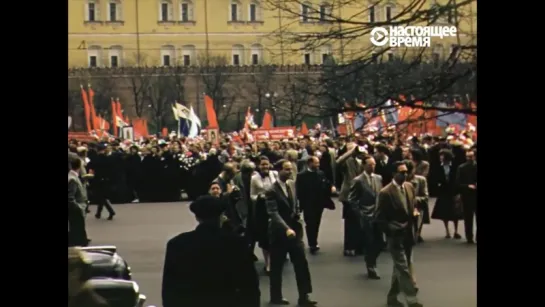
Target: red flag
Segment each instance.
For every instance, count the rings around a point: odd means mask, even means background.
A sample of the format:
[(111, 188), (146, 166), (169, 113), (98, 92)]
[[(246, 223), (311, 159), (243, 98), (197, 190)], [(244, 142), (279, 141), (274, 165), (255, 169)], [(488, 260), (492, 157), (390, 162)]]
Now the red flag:
[(207, 115), (208, 125), (208, 129), (212, 129), (216, 128), (219, 129), (219, 126), (217, 120), (216, 112), (215, 112), (213, 99), (209, 96), (207, 95), (206, 94), (204, 98), (205, 102), (205, 106)]
[(80, 85), (81, 89), (81, 93), (84, 106), (84, 110), (86, 122), (87, 131), (90, 132), (91, 132), (92, 128), (91, 127), (91, 110), (87, 94), (82, 85)]
[(303, 135), (308, 135), (309, 131), (309, 130), (305, 122), (303, 120), (300, 132)]
[(271, 129), (272, 127), (272, 117), (269, 111), (265, 111), (265, 113), (263, 117), (262, 129)]

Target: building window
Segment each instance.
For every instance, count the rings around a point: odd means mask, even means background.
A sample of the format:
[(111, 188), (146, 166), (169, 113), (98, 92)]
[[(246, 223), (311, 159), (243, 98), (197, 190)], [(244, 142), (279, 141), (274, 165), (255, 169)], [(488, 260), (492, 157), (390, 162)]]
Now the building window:
[(310, 18), (311, 10), (311, 4), (307, 2), (306, 2), (301, 5), (301, 18), (302, 22), (309, 22)]
[(388, 51), (387, 56), (388, 61), (393, 61), (395, 57), (394, 58), (394, 54), (393, 52), (389, 52)]
[(242, 15), (240, 10), (241, 6), (239, 2), (237, 1), (232, 1), (230, 5), (230, 21), (236, 22), (237, 21), (242, 21)]
[(190, 66), (194, 63), (192, 63), (192, 59), (195, 59), (196, 53), (196, 49), (194, 45), (186, 45), (182, 47), (182, 53), (183, 65), (186, 66)]
[(455, 58), (457, 58), (459, 53), (460, 48), (459, 45), (455, 44), (452, 44), (450, 48), (450, 57)]
[(375, 23), (375, 6), (373, 5), (368, 8), (369, 19), (369, 23)]
[(164, 45), (161, 49), (161, 65), (164, 66), (172, 66), (173, 64), (172, 62), (175, 58), (175, 49), (173, 46), (169, 45), (165, 46)]
[(326, 46), (322, 46), (321, 50), (322, 58), (322, 64), (324, 64), (330, 56), (332, 52), (332, 49), (330, 45), (324, 45)]
[(325, 3), (325, 4), (320, 5), (320, 21), (323, 22), (328, 21), (328, 19), (331, 19), (332, 9), (330, 4)]
[(100, 7), (99, 2), (95, 0), (89, 0), (91, 1), (87, 1), (85, 13), (86, 13), (86, 21), (92, 22), (99, 21), (99, 17)]
[(159, 21), (163, 22), (172, 21), (173, 21), (173, 17), (172, 12), (173, 14), (172, 3), (168, 0), (161, 0), (159, 6)]
[(244, 47), (241, 45), (234, 45), (232, 48), (232, 65), (236, 66), (243, 65), (244, 65), (244, 61), (243, 57), (244, 53)]
[(162, 62), (162, 66), (171, 66), (171, 59), (170, 55), (166, 54), (164, 56), (163, 54)]
[(113, 46), (109, 48), (109, 50), (110, 66), (116, 68), (114, 67), (119, 67), (123, 64), (121, 63), (122, 53), (122, 47), (120, 46)]
[(372, 52), (371, 55), (371, 63), (375, 64), (377, 63), (377, 59), (378, 57), (376, 52)]
[(250, 12), (249, 17), (250, 15), (250, 21), (255, 21), (253, 22), (257, 21), (257, 17), (256, 15), (257, 11), (256, 11), (257, 9), (256, 4), (250, 4)]
[(117, 21), (117, 3), (113, 2), (112, 2), (110, 3), (109, 4), (109, 20), (112, 21)]
[(263, 48), (262, 45), (258, 44), (253, 44), (251, 47), (251, 55), (252, 65), (257, 65), (261, 64)]
[(118, 67), (119, 67), (118, 58), (119, 57), (115, 55), (111, 55), (113, 56), (110, 56), (110, 63), (111, 67), (115, 68)]
[(101, 47), (97, 46), (89, 46), (88, 49), (88, 63), (89, 67), (98, 67), (102, 64), (100, 62), (101, 52)]
[(191, 66), (191, 60), (190, 55), (183, 55), (183, 65), (186, 66)]
[(447, 22), (451, 24), (454, 24), (455, 22), (454, 10), (451, 7), (449, 10), (448, 8), (447, 15)]
[(89, 67), (97, 67), (98, 65), (97, 60), (97, 56), (89, 56)]
[(181, 15), (181, 21), (184, 22), (194, 21), (193, 14), (193, 6), (191, 2), (189, 1), (185, 1), (181, 3), (181, 9), (180, 7)]
[(440, 44), (438, 44), (433, 47), (432, 56), (432, 62), (436, 67), (438, 66), (442, 56), (443, 52), (443, 46)]
[(391, 5), (387, 5), (389, 6), (386, 6), (385, 11), (385, 17), (386, 21), (391, 21), (393, 18), (393, 7)]
[(253, 0), (252, 2), (251, 0), (248, 10), (249, 20), (250, 22), (254, 22), (263, 21), (262, 14), (262, 8), (259, 1), (255, 0)]
[(304, 56), (304, 64), (306, 65), (310, 65), (311, 63), (311, 57), (310, 53), (305, 53)]

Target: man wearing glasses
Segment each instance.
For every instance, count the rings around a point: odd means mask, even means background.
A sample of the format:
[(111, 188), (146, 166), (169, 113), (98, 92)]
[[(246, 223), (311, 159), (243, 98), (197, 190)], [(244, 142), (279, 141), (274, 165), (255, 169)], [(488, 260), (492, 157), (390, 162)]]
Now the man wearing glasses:
[(405, 306), (397, 298), (400, 292), (404, 292), (409, 307), (420, 307), (424, 306), (417, 301), (417, 289), (412, 277), (411, 271), (412, 255), (412, 248), (416, 241), (416, 227), (418, 211), (415, 207), (415, 192), (414, 188), (410, 183), (406, 182), (408, 171), (406, 164), (402, 162), (396, 162), (393, 166), (393, 180), (380, 191), (377, 204), (376, 221), (386, 234), (387, 238), (387, 245), (393, 260), (394, 265), (391, 286), (387, 296), (387, 301), (388, 307), (398, 307)]

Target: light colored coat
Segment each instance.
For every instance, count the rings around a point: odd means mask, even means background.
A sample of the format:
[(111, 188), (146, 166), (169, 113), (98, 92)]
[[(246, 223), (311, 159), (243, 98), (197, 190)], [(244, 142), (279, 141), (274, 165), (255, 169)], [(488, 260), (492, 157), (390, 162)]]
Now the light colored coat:
[(79, 178), (79, 175), (73, 171), (68, 172), (68, 206), (78, 206), (81, 210), (85, 210), (86, 206), (87, 198), (87, 194), (85, 189), (82, 183)]

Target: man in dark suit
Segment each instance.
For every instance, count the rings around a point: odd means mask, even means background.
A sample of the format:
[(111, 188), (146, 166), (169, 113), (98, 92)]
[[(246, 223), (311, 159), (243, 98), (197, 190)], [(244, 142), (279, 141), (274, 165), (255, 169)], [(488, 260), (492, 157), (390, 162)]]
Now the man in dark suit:
[(392, 179), (393, 165), (394, 160), (390, 156), (390, 151), (386, 145), (381, 143), (375, 147), (376, 157), (375, 156), (377, 165), (374, 171), (382, 177), (382, 181), (383, 187), (390, 183)]
[(162, 301), (164, 307), (214, 307), (218, 306), (233, 307), (260, 307), (260, 297), (259, 282), (251, 254), (244, 239), (231, 233), (220, 230), (220, 219), (223, 209), (220, 199), (210, 196), (201, 196), (190, 205), (190, 210), (194, 213), (199, 224), (195, 230), (178, 235), (171, 239), (167, 244), (162, 283)]
[(108, 220), (112, 220), (116, 213), (115, 212), (112, 207), (109, 199), (110, 189), (110, 185), (112, 181), (112, 162), (106, 154), (106, 146), (100, 143), (97, 147), (98, 154), (89, 162), (89, 169), (93, 170), (95, 175), (92, 186), (93, 194), (94, 194), (98, 205), (95, 217), (100, 220), (103, 208), (106, 207), (109, 214)]
[(333, 187), (331, 183), (325, 176), (324, 172), (319, 169), (320, 165), (320, 160), (314, 156), (310, 156), (307, 161), (307, 168), (302, 172), (297, 175), (296, 184), (297, 199), (304, 214), (304, 217), (309, 248), (311, 253), (315, 254), (320, 248), (318, 244), (318, 234), (325, 203), (330, 198)]
[(353, 213), (359, 220), (363, 236), (363, 245), (365, 252), (365, 260), (369, 279), (381, 279), (376, 269), (376, 261), (380, 253), (382, 246), (382, 233), (375, 223), (375, 216), (378, 193), (382, 188), (382, 180), (381, 176), (373, 173), (375, 168), (376, 163), (373, 157), (367, 155), (362, 158), (364, 172), (353, 179), (352, 184), (348, 198)]
[(347, 151), (336, 160), (337, 170), (343, 173), (341, 188), (339, 194), (339, 201), (341, 201), (343, 205), (343, 209), (342, 216), (344, 220), (344, 256), (354, 256), (362, 253), (362, 244), (360, 238), (360, 232), (361, 234), (358, 217), (354, 215), (348, 200), (348, 196), (350, 191), (351, 183), (354, 178), (362, 173), (363, 169), (361, 158), (364, 153), (360, 152), (359, 147), (354, 143), (347, 143)]
[(473, 235), (473, 228), (474, 216), (477, 217), (477, 172), (476, 151), (473, 149), (469, 149), (466, 153), (467, 162), (460, 165), (457, 170), (456, 182), (459, 189), (463, 207), (464, 223), (466, 240), (468, 244), (474, 244)]
[(265, 192), (267, 212), (270, 218), (269, 231), (271, 265), (270, 280), (270, 288), (271, 304), (280, 305), (290, 305), (289, 301), (283, 298), (282, 291), (282, 272), (286, 257), (288, 253), (294, 268), (299, 295), (299, 306), (307, 307), (316, 305), (318, 303), (309, 299), (309, 295), (312, 291), (311, 278), (304, 249), (303, 236), (303, 229), (293, 181), (288, 179), (292, 176), (293, 166), (288, 160), (283, 160), (278, 162), (276, 166), (279, 172), (279, 180), (275, 181), (270, 189)]
[(391, 287), (387, 296), (387, 303), (389, 307), (399, 307), (404, 306), (397, 298), (400, 292), (404, 292), (409, 307), (422, 307), (423, 305), (417, 302), (417, 289), (411, 273), (412, 253), (412, 248), (416, 241), (416, 221), (418, 213), (415, 207), (415, 194), (414, 187), (409, 183), (405, 181), (409, 170), (404, 162), (394, 162), (394, 171), (392, 182), (386, 186), (380, 191), (377, 205), (376, 220), (386, 234), (388, 247), (392, 257), (394, 265)]

